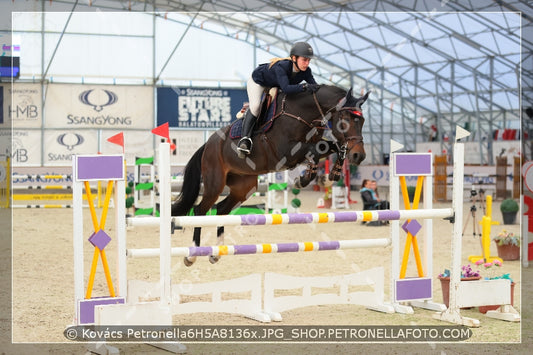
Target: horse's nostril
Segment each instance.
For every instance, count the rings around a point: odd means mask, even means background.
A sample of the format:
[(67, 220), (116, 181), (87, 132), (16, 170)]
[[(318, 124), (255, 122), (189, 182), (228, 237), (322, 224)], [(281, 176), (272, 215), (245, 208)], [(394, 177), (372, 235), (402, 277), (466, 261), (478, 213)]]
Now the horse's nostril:
[(366, 154), (364, 153), (354, 153), (352, 156), (352, 162), (356, 164), (358, 164), (362, 162), (366, 157)]

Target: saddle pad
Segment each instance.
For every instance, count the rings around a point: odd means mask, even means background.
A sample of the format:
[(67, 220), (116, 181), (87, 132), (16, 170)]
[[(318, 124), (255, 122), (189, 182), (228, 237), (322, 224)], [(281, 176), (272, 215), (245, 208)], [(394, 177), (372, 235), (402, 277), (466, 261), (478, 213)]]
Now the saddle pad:
[[(259, 132), (266, 133), (272, 127), (273, 121), (273, 117), (276, 111), (277, 104), (276, 101), (276, 97), (272, 100), (272, 104), (268, 108), (266, 115), (263, 115), (263, 118), (259, 118), (254, 130), (254, 134)], [(243, 119), (237, 119), (232, 125), (230, 131), (230, 139), (240, 139), (242, 136), (242, 129)]]

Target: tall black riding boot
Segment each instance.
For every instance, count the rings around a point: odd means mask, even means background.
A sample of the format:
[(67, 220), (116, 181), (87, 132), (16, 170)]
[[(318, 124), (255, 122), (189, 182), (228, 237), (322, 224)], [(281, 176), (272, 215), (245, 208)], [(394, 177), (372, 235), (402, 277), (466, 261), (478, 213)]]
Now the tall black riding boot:
[[(238, 150), (242, 153), (246, 155), (250, 154), (252, 147), (252, 141), (251, 139), (254, 126), (256, 121), (256, 117), (252, 114), (250, 110), (248, 109), (245, 114), (245, 116), (243, 119), (242, 133), (242, 137), (238, 143)], [(244, 157), (244, 155), (240, 154), (241, 157)]]

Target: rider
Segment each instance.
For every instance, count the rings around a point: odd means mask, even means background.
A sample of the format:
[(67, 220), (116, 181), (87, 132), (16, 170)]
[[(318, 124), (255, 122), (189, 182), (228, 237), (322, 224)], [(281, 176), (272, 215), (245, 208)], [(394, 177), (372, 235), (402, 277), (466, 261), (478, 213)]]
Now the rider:
[[(252, 147), (251, 137), (260, 109), (261, 97), (266, 88), (278, 87), (287, 94), (292, 94), (307, 91), (316, 92), (319, 87), (315, 80), (309, 67), (310, 59), (313, 58), (313, 49), (307, 42), (297, 42), (292, 46), (289, 58), (273, 58), (270, 62), (259, 65), (253, 72), (247, 84), (247, 92), (249, 100), (249, 108), (245, 113), (242, 130), (243, 134), (238, 144), (238, 150), (246, 154), (250, 154)], [(300, 84), (303, 80), (306, 83)]]

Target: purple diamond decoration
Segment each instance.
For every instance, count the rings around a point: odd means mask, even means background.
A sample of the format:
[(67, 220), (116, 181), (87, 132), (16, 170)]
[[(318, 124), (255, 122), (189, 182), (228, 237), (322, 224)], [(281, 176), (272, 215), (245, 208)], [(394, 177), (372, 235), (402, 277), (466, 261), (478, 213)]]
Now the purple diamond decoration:
[(97, 231), (99, 232), (93, 233), (90, 238), (89, 236), (89, 241), (93, 246), (97, 247), (101, 250), (103, 250), (111, 240), (111, 238), (102, 230)]
[(407, 234), (407, 232), (414, 236), (419, 232), (422, 227), (418, 221), (416, 220), (411, 220), (408, 224), (407, 220), (402, 226), (402, 228)]

